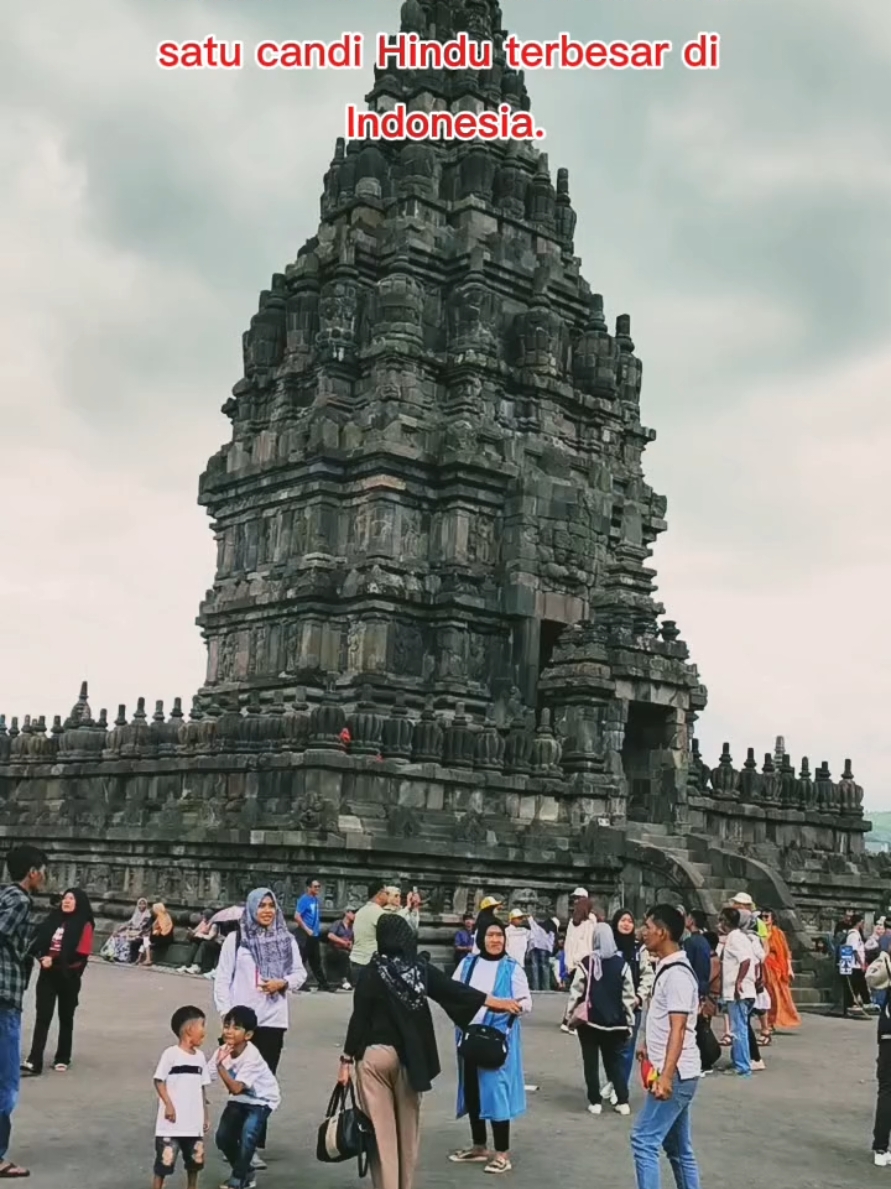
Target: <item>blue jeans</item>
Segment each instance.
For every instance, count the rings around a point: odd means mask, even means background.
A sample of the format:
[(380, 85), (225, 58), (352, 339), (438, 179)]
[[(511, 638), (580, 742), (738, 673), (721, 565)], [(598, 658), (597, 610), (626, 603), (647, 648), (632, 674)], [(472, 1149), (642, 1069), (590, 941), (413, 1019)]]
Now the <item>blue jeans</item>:
[(633, 1029), (628, 1040), (622, 1050), (621, 1057), (624, 1066), (626, 1082), (630, 1087), (635, 1064), (636, 1044), (642, 1016), (641, 1010), (635, 1010), (635, 1021)]
[(659, 1163), (660, 1149), (664, 1149), (670, 1163), (678, 1189), (700, 1189), (699, 1171), (692, 1143), (689, 1110), (699, 1083), (698, 1077), (682, 1080), (675, 1076), (672, 1098), (662, 1101), (648, 1093), (631, 1133), (631, 1144), (635, 1167), (638, 1189), (660, 1189), (661, 1184)]
[(727, 1015), (732, 1033), (731, 1061), (735, 1070), (742, 1076), (752, 1076), (748, 1029), (751, 1012), (754, 1004), (754, 1000), (748, 999), (727, 1001)]
[(233, 1169), (228, 1183), (231, 1189), (243, 1189), (252, 1179), (251, 1164), (262, 1132), (270, 1113), (270, 1107), (230, 1101), (226, 1106), (220, 1119), (216, 1135), (216, 1145)]
[(549, 991), (551, 987), (551, 981), (550, 954), (545, 950), (531, 949), (529, 956), (529, 967), (530, 989), (534, 991)]
[(20, 1084), (22, 1011), (7, 1007), (0, 1006), (0, 1160), (6, 1159), (11, 1133), (11, 1117), (17, 1104)]

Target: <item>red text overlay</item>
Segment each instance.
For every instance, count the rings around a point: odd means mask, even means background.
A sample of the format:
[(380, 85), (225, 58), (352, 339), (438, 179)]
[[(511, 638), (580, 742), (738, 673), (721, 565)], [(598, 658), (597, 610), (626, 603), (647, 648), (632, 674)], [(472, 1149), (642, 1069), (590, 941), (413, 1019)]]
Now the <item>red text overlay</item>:
[[(350, 104), (346, 110), (346, 135), (349, 140), (533, 140), (546, 136), (529, 112), (518, 110), (507, 103), (480, 111), (407, 110), (405, 104), (388, 102), (385, 110), (364, 110)], [(261, 70), (360, 69), (366, 65), (364, 37), (358, 33), (345, 33), (335, 41), (262, 41), (255, 45), (248, 59), (243, 42), (220, 39), (211, 34), (201, 41), (163, 42), (157, 48), (157, 65), (166, 70), (241, 70), (249, 60)], [(506, 38), (503, 49), (509, 68), (521, 70), (663, 70), (674, 48), (670, 40), (577, 41), (563, 33), (548, 41), (523, 41), (512, 35)], [(495, 47), (491, 41), (479, 41), (462, 32), (449, 41), (423, 40), (416, 34), (378, 35), (374, 64), (381, 70), (491, 70), (495, 64)], [(683, 44), (679, 56), (683, 66), (694, 71), (719, 69), (720, 35), (706, 32)]]
[[(505, 40), (504, 49), (509, 67), (516, 69), (662, 70), (675, 48), (670, 40), (609, 41), (578, 42), (565, 32), (548, 41), (523, 41), (512, 35)], [(448, 42), (426, 41), (413, 34), (378, 35), (374, 64), (381, 69), (491, 69), (494, 64), (494, 47), (491, 41), (476, 41), (463, 32)], [(334, 41), (262, 41), (251, 51), (252, 63), (263, 70), (361, 69), (367, 66), (363, 34), (346, 33)], [(157, 47), (157, 64), (165, 69), (242, 69), (248, 60), (243, 41), (226, 41), (209, 34), (203, 41), (165, 41)], [(720, 36), (715, 33), (702, 33), (682, 46), (679, 58), (687, 69), (719, 69)]]

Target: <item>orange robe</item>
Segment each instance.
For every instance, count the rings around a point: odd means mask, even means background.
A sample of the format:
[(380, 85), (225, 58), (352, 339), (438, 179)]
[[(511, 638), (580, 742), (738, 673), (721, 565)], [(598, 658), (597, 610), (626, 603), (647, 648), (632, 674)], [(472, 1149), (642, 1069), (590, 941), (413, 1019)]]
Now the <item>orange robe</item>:
[(775, 926), (770, 929), (767, 940), (767, 952), (764, 964), (764, 980), (771, 999), (771, 1008), (767, 1018), (771, 1028), (789, 1029), (801, 1026), (801, 1019), (793, 1000), (791, 992), (791, 981), (789, 975), (791, 956), (787, 940), (782, 930)]

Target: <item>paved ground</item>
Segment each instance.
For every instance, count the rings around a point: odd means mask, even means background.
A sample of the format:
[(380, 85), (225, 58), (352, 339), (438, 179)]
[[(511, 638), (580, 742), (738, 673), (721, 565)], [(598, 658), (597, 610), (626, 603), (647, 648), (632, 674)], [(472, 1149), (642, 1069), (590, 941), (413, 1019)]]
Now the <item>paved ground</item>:
[[(149, 1185), (156, 1104), (151, 1079), (157, 1055), (171, 1042), (167, 1023), (174, 1008), (188, 1002), (211, 1008), (209, 983), (171, 974), (108, 967), (96, 961), (86, 977), (75, 1037), (75, 1063), (68, 1075), (49, 1073), (25, 1084), (14, 1122), (12, 1155), (32, 1168), (31, 1186), (38, 1189), (128, 1189)], [(768, 1071), (747, 1082), (717, 1075), (703, 1081), (696, 1105), (694, 1130), (705, 1187), (746, 1189), (763, 1182), (773, 1189), (839, 1189), (891, 1181), (891, 1172), (873, 1168), (869, 1151), (874, 1094), (875, 1024), (810, 1018), (799, 1035), (781, 1038), (767, 1053)], [(563, 997), (542, 996), (524, 1027), (527, 1081), (541, 1084), (526, 1117), (515, 1126), (513, 1185), (539, 1188), (558, 1179), (563, 1186), (626, 1189), (634, 1185), (627, 1140), (630, 1121), (608, 1113), (596, 1120), (586, 1113), (577, 1042), (556, 1028)], [(315, 1134), (333, 1084), (350, 1002), (348, 995), (301, 995), (293, 1003), (292, 1025), (281, 1072), (284, 1101), (271, 1126), (270, 1170), (261, 1176), (260, 1189), (337, 1189), (355, 1184), (354, 1166), (322, 1166), (314, 1158)], [(444, 1073), (425, 1103), (421, 1169), (415, 1189), (441, 1189), (483, 1179), (478, 1167), (455, 1168), (444, 1159), (448, 1151), (466, 1140), (465, 1126), (454, 1119), (455, 1083), (450, 1031), (437, 1008)], [(224, 1172), (215, 1155), (202, 1185), (216, 1189)], [(28, 1004), (25, 1024), (28, 1040), (33, 1017)]]

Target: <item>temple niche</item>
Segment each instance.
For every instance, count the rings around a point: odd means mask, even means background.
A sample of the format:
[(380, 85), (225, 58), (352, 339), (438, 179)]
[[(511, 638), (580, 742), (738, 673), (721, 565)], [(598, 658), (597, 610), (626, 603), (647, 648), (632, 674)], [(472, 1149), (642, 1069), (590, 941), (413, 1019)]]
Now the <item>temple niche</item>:
[[(665, 891), (712, 911), (723, 892), (724, 869), (784, 906), (791, 886), (812, 923), (839, 901), (863, 901), (873, 875), (863, 866), (863, 794), (848, 760), (836, 781), (827, 762), (794, 768), (786, 753), (736, 766), (729, 749), (709, 766), (693, 738), (708, 697), (676, 624), (656, 598), (653, 545), (666, 526), (666, 500), (646, 483), (642, 457), (656, 434), (641, 422), (642, 369), (627, 313), (607, 319), (605, 300), (582, 276), (569, 174), (534, 143), (339, 142), (323, 179), (319, 224), (293, 261), (272, 277), (243, 336), (243, 371), (222, 407), (232, 434), (201, 475), (199, 493), (216, 541), (216, 573), (197, 616), (207, 647), (207, 674), (186, 716), (180, 705), (92, 718), (86, 687), (67, 719), (0, 719), (0, 831), (52, 843), (74, 876), (124, 899), (153, 884), (157, 855), (170, 867), (166, 897), (236, 896), (258, 862), (283, 881), (321, 859), (332, 886), (353, 897), (365, 871), (412, 871), (445, 920), (475, 902), (480, 870), (528, 903), (557, 904), (555, 889), (582, 883), (610, 899)], [(405, 0), (401, 30), (446, 39), (461, 29), (497, 42), (492, 71), (377, 71), (367, 104), (378, 111), (398, 102), (466, 107), (530, 106), (524, 78), (505, 62), (500, 7), (492, 0)]]

